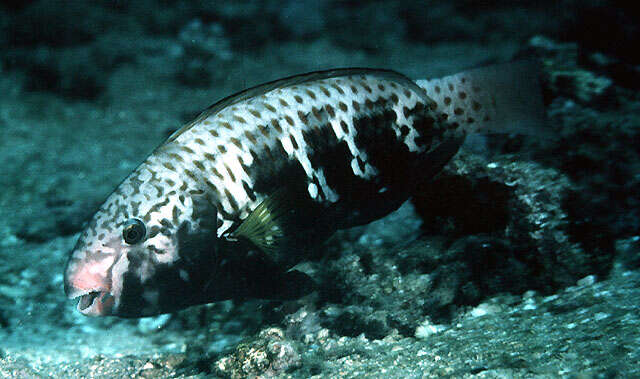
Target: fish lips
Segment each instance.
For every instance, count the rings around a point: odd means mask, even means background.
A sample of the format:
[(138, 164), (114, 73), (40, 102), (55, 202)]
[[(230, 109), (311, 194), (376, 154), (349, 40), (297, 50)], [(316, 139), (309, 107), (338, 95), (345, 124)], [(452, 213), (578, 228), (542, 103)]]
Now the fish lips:
[(110, 269), (114, 260), (111, 256), (100, 259), (77, 260), (71, 259), (67, 262), (64, 275), (64, 289), (66, 294), (69, 299), (78, 299), (77, 310), (84, 315), (89, 316), (105, 316), (114, 314), (116, 306), (116, 299), (113, 292), (113, 284)]
[(69, 299), (78, 299), (77, 310), (85, 316), (105, 316), (113, 314), (115, 303), (115, 298), (107, 289), (98, 288), (87, 290), (82, 290), (75, 288), (66, 287), (65, 290)]
[(87, 316), (104, 316), (113, 314), (115, 306), (115, 298), (111, 292), (111, 288), (110, 281), (105, 278), (90, 277), (85, 274), (71, 273), (67, 271), (65, 276), (64, 285), (64, 290), (68, 299), (78, 299), (77, 310), (81, 313)]

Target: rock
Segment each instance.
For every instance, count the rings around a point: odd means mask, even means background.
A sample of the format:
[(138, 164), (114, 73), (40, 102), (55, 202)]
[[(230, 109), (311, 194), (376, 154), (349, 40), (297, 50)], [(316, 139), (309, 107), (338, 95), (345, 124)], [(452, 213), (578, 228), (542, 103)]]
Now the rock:
[(256, 377), (270, 377), (283, 374), (288, 371), (298, 368), (301, 364), (301, 358), (295, 343), (286, 339), (282, 330), (277, 328), (269, 328), (261, 331), (255, 339), (241, 344), (236, 348), (233, 354), (222, 358), (215, 362), (213, 366), (214, 370), (220, 375), (233, 378)]
[(286, 315), (284, 319), (284, 323), (286, 326), (286, 335), (296, 340), (313, 338), (323, 330), (320, 321), (320, 317), (315, 310), (313, 310), (311, 306), (303, 306), (298, 311)]
[(427, 317), (417, 328), (415, 332), (415, 337), (419, 339), (428, 339), (431, 335), (442, 332), (448, 328), (444, 325), (433, 324)]
[[(325, 307), (322, 317), (322, 324), (334, 332), (343, 335), (356, 336), (363, 334), (370, 339), (380, 339), (396, 330), (405, 335), (412, 335), (418, 322), (424, 318), (424, 311), (428, 308), (432, 298), (432, 284), (430, 276), (417, 273), (412, 270), (403, 271), (402, 260), (412, 259), (413, 254), (423, 254), (430, 249), (436, 249), (435, 244), (412, 250), (410, 254), (403, 250), (398, 256), (394, 250), (386, 250), (376, 249), (360, 251), (360, 255), (350, 254), (324, 264), (325, 268), (319, 271), (320, 294), (317, 307)], [(329, 308), (325, 303), (331, 303)]]

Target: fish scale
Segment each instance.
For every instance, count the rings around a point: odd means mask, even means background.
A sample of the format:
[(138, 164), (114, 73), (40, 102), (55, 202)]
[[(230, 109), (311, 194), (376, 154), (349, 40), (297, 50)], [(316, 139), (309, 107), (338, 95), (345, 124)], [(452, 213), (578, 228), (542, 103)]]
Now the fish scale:
[[(303, 252), (336, 230), (366, 223), (390, 213), (409, 197), (415, 184), (433, 177), (457, 151), (467, 134), (479, 129), (504, 130), (508, 125), (534, 118), (541, 107), (534, 71), (529, 64), (514, 64), (465, 72), (440, 79), (414, 81), (390, 70), (340, 69), (295, 76), (258, 86), (221, 100), (169, 137), (109, 196), (80, 236), (65, 268), (65, 289), (69, 297), (82, 297), (77, 308), (86, 315), (116, 315), (128, 317), (157, 314), (225, 298), (282, 296), (291, 287), (284, 284), (293, 273), (287, 270), (305, 257)], [(270, 249), (276, 239), (289, 248)], [(281, 221), (296, 229), (282, 228)]]

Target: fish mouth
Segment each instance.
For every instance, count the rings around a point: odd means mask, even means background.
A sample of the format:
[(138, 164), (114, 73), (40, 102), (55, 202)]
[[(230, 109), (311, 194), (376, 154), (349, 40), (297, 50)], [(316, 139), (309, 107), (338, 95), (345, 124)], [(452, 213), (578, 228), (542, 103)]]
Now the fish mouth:
[(112, 294), (106, 290), (100, 289), (93, 290), (90, 290), (84, 293), (79, 293), (69, 297), (73, 299), (78, 299), (77, 310), (84, 315), (89, 316), (103, 316), (112, 314), (115, 302)]
[(108, 256), (102, 259), (80, 260), (69, 260), (64, 275), (64, 290), (68, 299), (78, 299), (77, 310), (84, 315), (89, 316), (100, 316), (113, 315), (117, 306), (111, 275), (111, 268), (113, 264), (114, 257)]

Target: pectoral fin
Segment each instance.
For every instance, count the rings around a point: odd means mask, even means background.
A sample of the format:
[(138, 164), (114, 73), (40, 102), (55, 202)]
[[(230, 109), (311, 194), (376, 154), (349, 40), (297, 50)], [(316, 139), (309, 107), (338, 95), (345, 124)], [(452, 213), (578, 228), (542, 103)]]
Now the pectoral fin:
[(285, 191), (277, 191), (266, 199), (256, 207), (231, 235), (233, 237), (247, 240), (267, 254), (272, 254), (282, 247), (287, 236), (290, 231), (290, 225), (296, 213), (295, 207), (290, 202)]
[(250, 244), (284, 269), (288, 269), (308, 257), (309, 249), (323, 242), (335, 229), (334, 212), (324, 207), (310, 198), (306, 189), (288, 188), (278, 190), (264, 200), (240, 223), (238, 227), (227, 235), (228, 239), (244, 241)]

